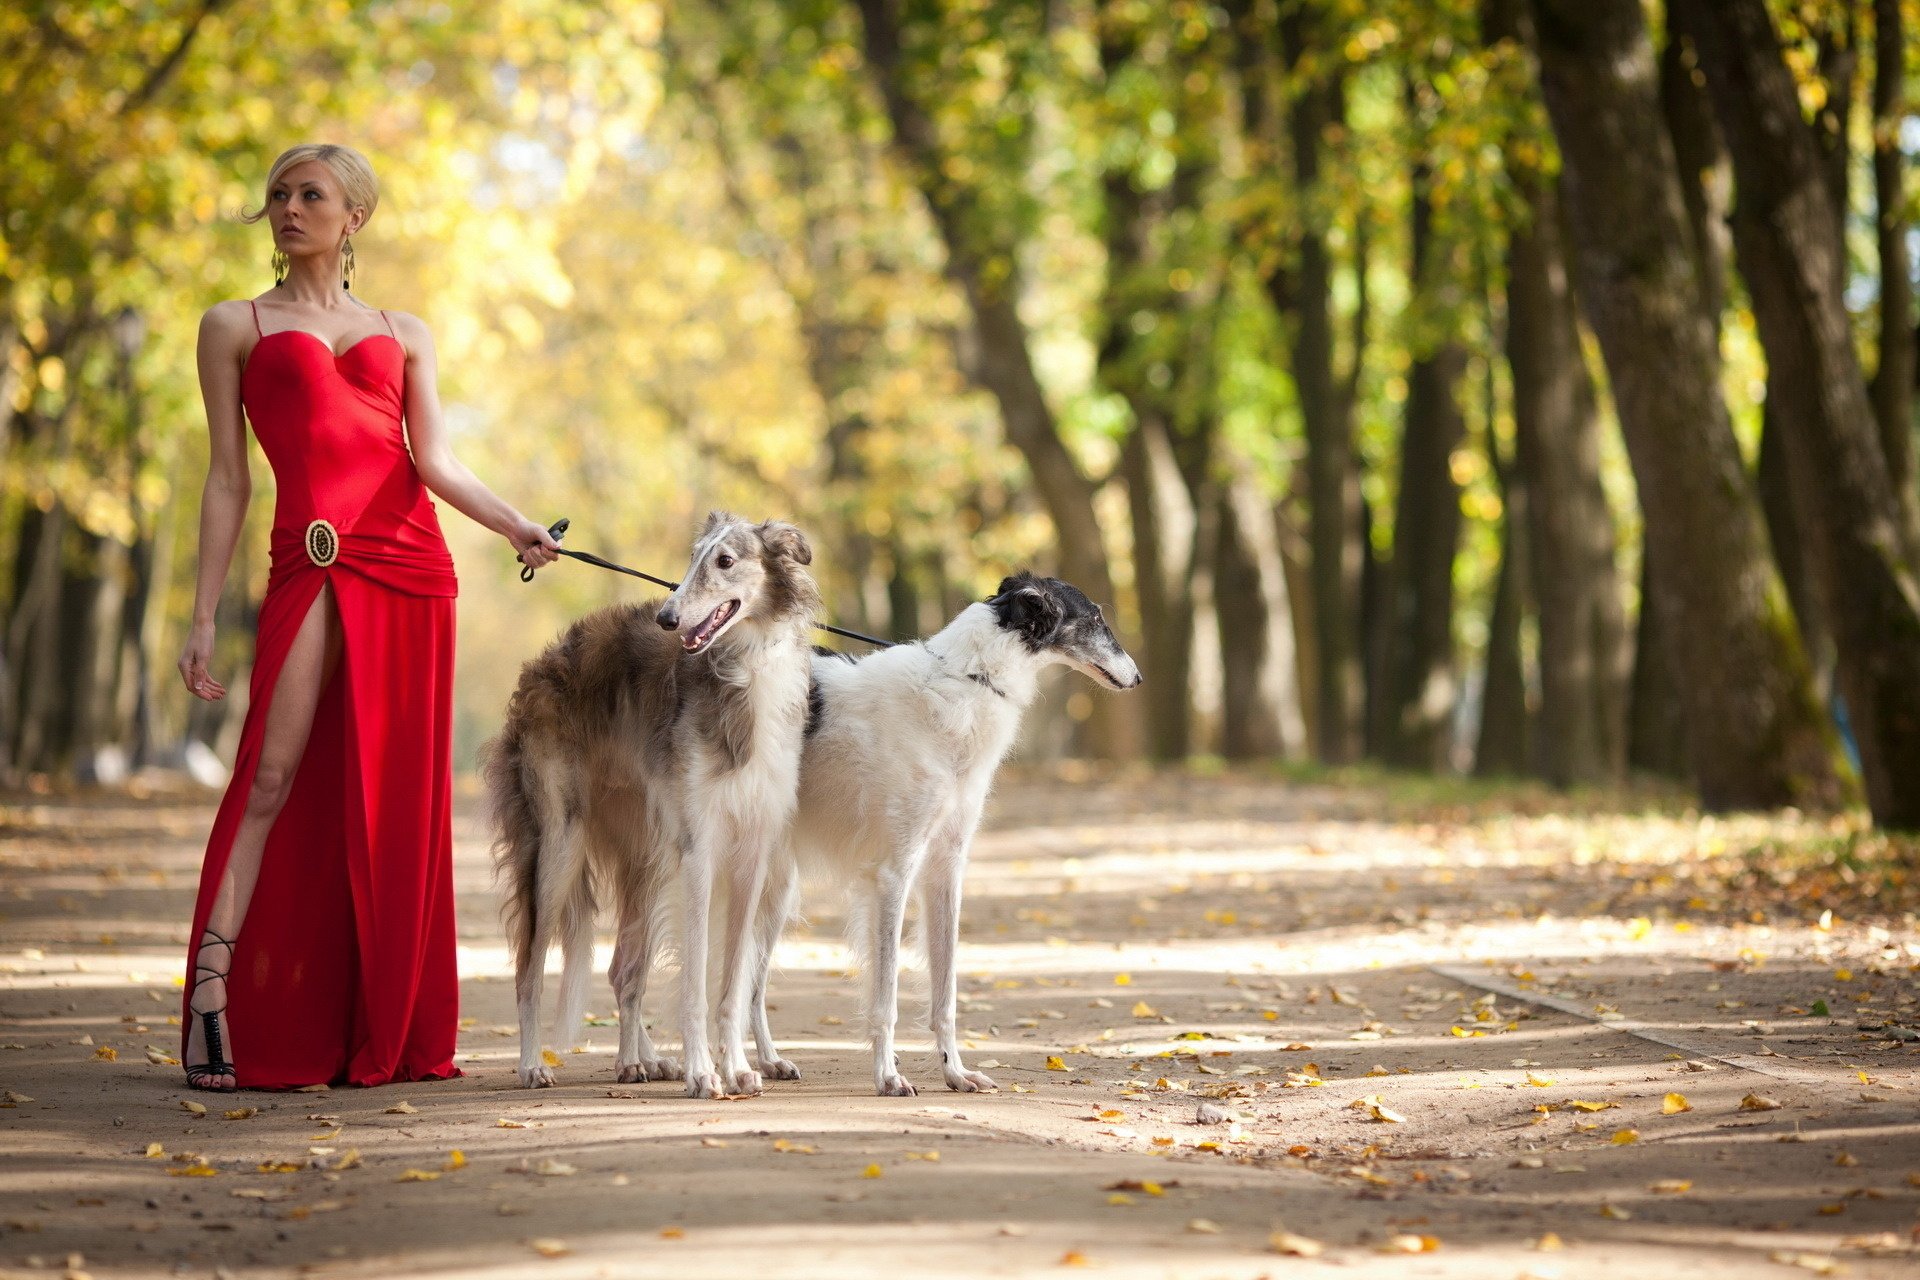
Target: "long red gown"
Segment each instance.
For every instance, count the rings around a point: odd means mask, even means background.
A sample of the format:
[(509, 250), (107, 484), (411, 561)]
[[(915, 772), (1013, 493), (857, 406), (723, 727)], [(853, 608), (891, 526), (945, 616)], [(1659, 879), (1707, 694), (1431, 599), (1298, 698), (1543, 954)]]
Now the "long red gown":
[(326, 1083), (374, 1084), (452, 1077), (458, 1013), (450, 818), (451, 700), (456, 580), (432, 502), (414, 466), (402, 429), (406, 351), (389, 329), (337, 355), (314, 334), (286, 329), (260, 335), (241, 372), (242, 401), (277, 482), (269, 580), (260, 614), (250, 702), (231, 779), (207, 843), (194, 918), (182, 1012), (183, 1061), (198, 947), (251, 789), (277, 679), (296, 633), (325, 586), (333, 591), (344, 633), (341, 660), (321, 698), (292, 790), (266, 841), (260, 874), (237, 935), (228, 987), (227, 1050), (241, 1088), (289, 1088)]

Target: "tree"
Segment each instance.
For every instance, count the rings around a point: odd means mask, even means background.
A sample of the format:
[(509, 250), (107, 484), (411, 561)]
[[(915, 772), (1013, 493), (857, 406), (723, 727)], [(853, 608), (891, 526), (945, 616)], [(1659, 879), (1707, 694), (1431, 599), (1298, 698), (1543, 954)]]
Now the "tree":
[(1719, 361), (1703, 311), (1673, 154), (1660, 114), (1656, 61), (1639, 0), (1533, 0), (1542, 87), (1562, 157), (1581, 299), (1602, 346), (1643, 509), (1649, 553), (1661, 566), (1654, 600), (1683, 696), (1692, 767), (1704, 804), (1718, 808), (1805, 802), (1835, 795), (1832, 742), (1812, 696), (1805, 660), (1764, 543), (1757, 506), (1718, 388)]
[(1772, 422), (1782, 434), (1794, 511), (1807, 545), (1817, 596), (1835, 631), (1839, 684), (1859, 748), (1869, 805), (1878, 823), (1905, 828), (1920, 826), (1920, 584), (1914, 569), (1920, 558), (1906, 507), (1893, 486), (1885, 447), (1853, 341), (1842, 290), (1839, 215), (1814, 136), (1800, 112), (1797, 89), (1762, 0), (1672, 0), (1672, 20), (1693, 41), (1733, 160), (1737, 192), (1732, 234), (1768, 359), (1770, 392), (1780, 400)]

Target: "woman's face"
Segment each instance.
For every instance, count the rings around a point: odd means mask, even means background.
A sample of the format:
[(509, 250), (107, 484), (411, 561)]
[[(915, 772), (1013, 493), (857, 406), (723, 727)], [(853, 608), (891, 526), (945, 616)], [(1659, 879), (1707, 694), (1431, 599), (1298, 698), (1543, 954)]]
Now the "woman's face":
[(289, 167), (268, 191), (267, 216), (277, 248), (293, 256), (334, 250), (365, 221), (362, 209), (349, 209), (340, 184), (326, 164), (316, 159)]

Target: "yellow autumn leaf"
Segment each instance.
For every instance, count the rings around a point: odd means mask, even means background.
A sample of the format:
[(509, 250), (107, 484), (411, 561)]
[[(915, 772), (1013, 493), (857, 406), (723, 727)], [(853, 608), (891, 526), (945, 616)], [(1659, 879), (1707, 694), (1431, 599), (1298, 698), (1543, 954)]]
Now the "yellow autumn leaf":
[(1833, 976), (1836, 981), (1843, 983), (1853, 982), (1854, 976), (1853, 970), (1843, 967), (1834, 970)]
[(496, 1120), (496, 1127), (506, 1129), (526, 1129), (530, 1127), (526, 1122), (505, 1118), (500, 1118)]
[(1114, 986), (1127, 986), (1131, 985), (1132, 979), (1129, 973), (1119, 973), (1114, 975), (1113, 982)]
[(785, 1138), (776, 1138), (773, 1144), (773, 1150), (778, 1153), (811, 1155), (816, 1153), (816, 1149), (812, 1145), (797, 1143)]
[(1683, 1179), (1663, 1179), (1650, 1184), (1650, 1190), (1657, 1194), (1684, 1194), (1692, 1188), (1692, 1181)]
[(460, 1149), (451, 1149), (448, 1159), (443, 1165), (443, 1170), (450, 1171), (457, 1170), (464, 1167), (467, 1162), (464, 1152)]
[(145, 1149), (145, 1157), (150, 1159), (155, 1158), (165, 1158), (165, 1152), (161, 1143), (157, 1142), (150, 1142)]
[(1058, 1056), (1050, 1055), (1046, 1058), (1045, 1066), (1047, 1070), (1058, 1071), (1065, 1071), (1068, 1069), (1062, 1058)]
[(403, 1100), (385, 1109), (385, 1114), (416, 1114), (418, 1110), (408, 1102)]
[(1187, 1232), (1195, 1234), (1219, 1234), (1221, 1229), (1217, 1224), (1207, 1218), (1192, 1218), (1186, 1225)]
[(685, 1232), (683, 1228), (671, 1225), (662, 1228), (659, 1233), (660, 1237), (664, 1239), (685, 1239)]
[(1624, 1128), (1614, 1132), (1611, 1138), (1612, 1145), (1627, 1145), (1638, 1141), (1639, 1135), (1637, 1130), (1632, 1128)]
[(883, 1176), (884, 1171), (878, 1163), (871, 1163), (863, 1170), (862, 1177), (869, 1179), (877, 1179)]
[(529, 1247), (544, 1257), (558, 1257), (567, 1256), (572, 1250), (561, 1240), (549, 1238), (535, 1238), (528, 1241)]
[(550, 1049), (543, 1048), (541, 1054), (543, 1063), (550, 1067), (558, 1067), (562, 1066), (562, 1060), (558, 1054)]
[(209, 1177), (217, 1175), (220, 1170), (202, 1161), (167, 1170), (170, 1176), (196, 1177)]
[(1138, 1018), (1149, 1018), (1158, 1016), (1157, 1011), (1144, 1001), (1137, 1001), (1131, 1011), (1132, 1016)]
[(207, 1107), (202, 1103), (191, 1100), (181, 1100), (182, 1108), (196, 1116), (203, 1116), (207, 1114)]
[(1085, 1267), (1090, 1265), (1088, 1257), (1081, 1250), (1067, 1250), (1061, 1257), (1057, 1265), (1064, 1267)]
[(1535, 1241), (1533, 1246), (1535, 1250), (1545, 1252), (1558, 1251), (1564, 1248), (1564, 1241), (1555, 1233), (1550, 1231), (1545, 1233)]
[(1753, 1093), (1749, 1093), (1743, 1097), (1739, 1105), (1740, 1110), (1747, 1111), (1768, 1111), (1782, 1108), (1782, 1104), (1774, 1099)]
[(1543, 1088), (1552, 1086), (1555, 1082), (1553, 1079), (1540, 1076), (1530, 1071), (1526, 1074), (1526, 1081), (1530, 1086)]
[(110, 1046), (100, 1046), (95, 1049), (93, 1056), (97, 1060), (110, 1061), (116, 1061), (118, 1056), (116, 1049)]
[(1666, 1093), (1663, 1103), (1662, 1114), (1671, 1115), (1687, 1112), (1693, 1109), (1687, 1097), (1683, 1094), (1675, 1092)]
[(1818, 1207), (1818, 1213), (1824, 1216), (1835, 1216), (1846, 1212), (1846, 1206), (1844, 1202), (1832, 1202), (1834, 1203), (1823, 1204)]
[(930, 1150), (923, 1152), (909, 1151), (905, 1153), (907, 1159), (931, 1162), (938, 1162), (941, 1157), (939, 1150)]
[(1571, 1100), (1563, 1105), (1571, 1109), (1589, 1113), (1593, 1113), (1615, 1108), (1618, 1104), (1611, 1102), (1600, 1102), (1580, 1100)]
[(1134, 1203), (1133, 1198), (1125, 1193), (1116, 1192), (1109, 1195), (1106, 1202), (1109, 1206), (1126, 1206)]
[(1381, 1248), (1382, 1252), (1413, 1254), (1433, 1252), (1440, 1248), (1440, 1240), (1432, 1235), (1407, 1233), (1393, 1235)]
[(259, 1108), (249, 1106), (223, 1112), (223, 1118), (229, 1121), (245, 1120), (251, 1118), (259, 1113)]
[(1621, 1221), (1630, 1220), (1633, 1214), (1610, 1203), (1603, 1203), (1598, 1210), (1599, 1215), (1608, 1219)]
[(403, 1171), (394, 1181), (399, 1182), (427, 1182), (438, 1180), (441, 1176), (440, 1171), (433, 1171), (410, 1168)]
[(359, 1167), (363, 1161), (357, 1148), (351, 1148), (341, 1154), (331, 1167), (335, 1171), (343, 1171)]
[(1276, 1229), (1268, 1236), (1268, 1246), (1271, 1251), (1282, 1255), (1312, 1258), (1321, 1255), (1325, 1249), (1324, 1243), (1283, 1229)]

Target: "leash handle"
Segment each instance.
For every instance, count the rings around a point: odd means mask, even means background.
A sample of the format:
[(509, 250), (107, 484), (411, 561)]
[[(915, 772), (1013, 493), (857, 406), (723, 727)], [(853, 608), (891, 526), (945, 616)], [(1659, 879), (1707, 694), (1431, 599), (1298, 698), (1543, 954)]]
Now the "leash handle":
[[(568, 518), (562, 517), (548, 527), (548, 532), (556, 542), (561, 541), (569, 527), (570, 523)], [(530, 583), (533, 579), (535, 571), (533, 567), (525, 563), (521, 556), (517, 554), (516, 559), (521, 561), (523, 565), (520, 575), (520, 580), (524, 583)]]

